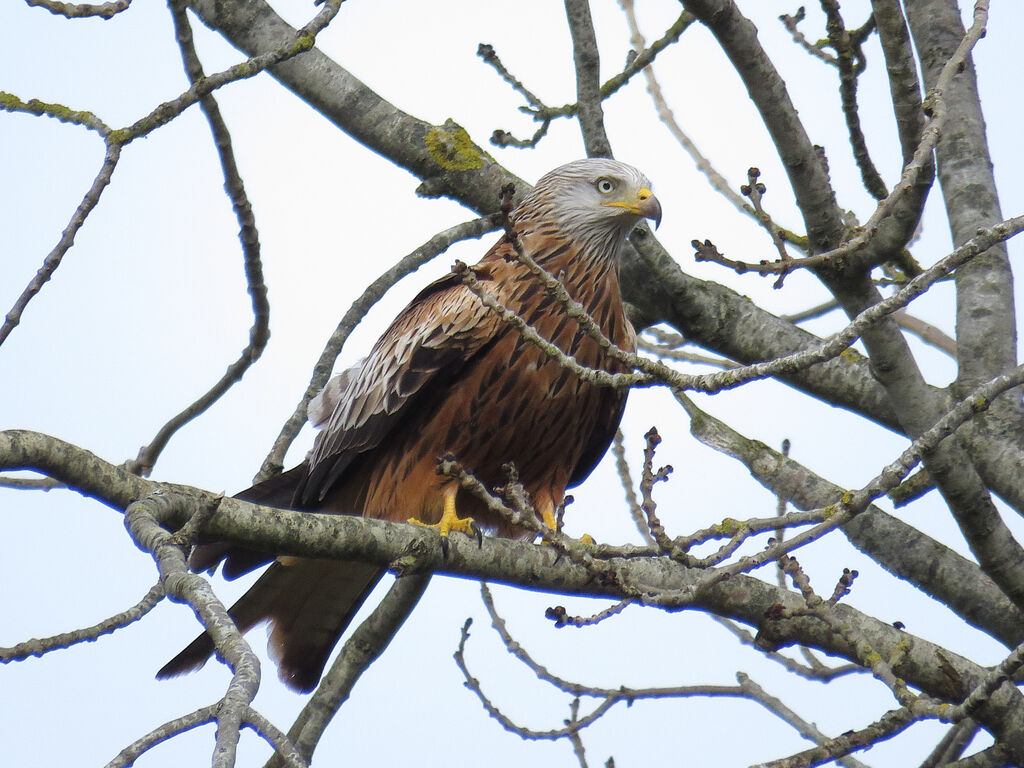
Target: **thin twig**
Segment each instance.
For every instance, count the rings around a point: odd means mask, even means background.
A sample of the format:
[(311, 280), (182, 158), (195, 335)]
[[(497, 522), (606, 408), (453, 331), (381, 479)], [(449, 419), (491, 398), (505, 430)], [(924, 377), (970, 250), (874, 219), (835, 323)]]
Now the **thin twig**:
[(214, 703), (200, 708), (188, 714), (178, 717), (159, 726), (126, 747), (107, 764), (105, 768), (127, 768), (134, 765), (137, 760), (146, 752), (161, 743), (181, 733), (214, 721), (219, 703)]
[(974, 22), (962, 39), (956, 50), (944, 66), (925, 104), (925, 111), (929, 119), (922, 132), (921, 139), (910, 161), (905, 164), (899, 181), (888, 195), (882, 199), (866, 223), (856, 229), (853, 235), (833, 249), (789, 262), (763, 262), (758, 265), (726, 259), (719, 254), (710, 241), (692, 241), (703, 260), (712, 260), (741, 272), (752, 271), (762, 275), (788, 272), (795, 268), (807, 268), (827, 265), (839, 258), (853, 255), (866, 248), (872, 241), (883, 223), (916, 187), (918, 180), (931, 172), (932, 153), (941, 136), (948, 109), (946, 94), (955, 76), (963, 66), (972, 49), (983, 35), (988, 16), (987, 3), (982, 0), (976, 5)]
[(7, 663), (26, 659), (31, 656), (40, 656), (54, 650), (65, 649), (82, 642), (91, 642), (106, 634), (110, 634), (139, 620), (160, 602), (165, 594), (164, 586), (159, 583), (149, 589), (146, 595), (135, 605), (92, 626), (40, 639), (32, 639), (8, 648), (0, 648), (0, 663)]
[[(478, 55), (495, 69), (503, 79), (524, 96), (530, 106), (519, 108), (541, 124), (530, 139), (519, 139), (503, 129), (494, 130), (490, 141), (497, 146), (504, 147), (530, 148), (535, 146), (546, 133), (552, 121), (557, 118), (576, 116), (579, 107), (576, 102), (558, 107), (548, 107), (508, 71), (491, 45), (481, 43), (478, 49)], [(607, 99), (629, 82), (636, 73), (649, 67), (659, 53), (677, 40), (695, 19), (692, 14), (684, 10), (663, 36), (646, 48), (643, 43), (635, 46), (640, 52), (631, 51), (625, 68), (601, 85), (599, 90), (601, 100)]]
[[(224, 176), (224, 187), (231, 201), (239, 226), (239, 239), (242, 246), (244, 270), (253, 316), (248, 343), (234, 362), (230, 364), (221, 378), (203, 395), (167, 422), (147, 445), (141, 447), (131, 469), (145, 476), (149, 475), (159, 456), (173, 435), (185, 425), (203, 413), (223, 396), (261, 356), (269, 339), (269, 304), (263, 274), (258, 235), (255, 220), (234, 155), (230, 133), (213, 95), (208, 93), (200, 98), (200, 107), (208, 122)], [(170, 4), (178, 42), (186, 72), (193, 87), (206, 78), (195, 47), (184, 0), (174, 0)]]
[(77, 208), (57, 245), (44, 261), (43, 265), (6, 317), (0, 329), (0, 346), (19, 323), (25, 307), (50, 278), (73, 243), (75, 235), (99, 200), (100, 195), (109, 182), (123, 146), (148, 134), (171, 121), (205, 96), (226, 84), (256, 76), (266, 69), (311, 49), (315, 44), (316, 36), (338, 13), (342, 0), (325, 0), (323, 9), (285, 44), (213, 75), (203, 78), (173, 100), (161, 104), (148, 114), (126, 128), (112, 130), (90, 113), (72, 111), (57, 105), (50, 105), (34, 100), (24, 102), (8, 93), (0, 92), (0, 109), (44, 114), (65, 121), (81, 124), (98, 131), (104, 136), (106, 147), (104, 163), (83, 201)]
[(69, 19), (77, 18), (100, 17), (104, 19), (109, 19), (121, 12), (128, 9), (133, 0), (115, 0), (111, 2), (96, 4), (78, 4), (63, 2), (59, 0), (24, 0), (29, 7), (41, 7), (55, 15), (59, 15)]
[(824, 666), (816, 657), (809, 658), (807, 666), (776, 651), (758, 646), (755, 636), (741, 626), (729, 619), (711, 614), (710, 618), (720, 624), (727, 629), (743, 644), (759, 650), (766, 658), (781, 665), (786, 669), (806, 679), (822, 682), (828, 682), (836, 678), (852, 674), (858, 674), (866, 671), (861, 665), (849, 663), (835, 667)]
[[(921, 460), (923, 455), (935, 449), (942, 441), (979, 412), (987, 409), (1000, 394), (1024, 383), (1024, 364), (1007, 374), (995, 377), (976, 389), (952, 408), (930, 428), (921, 434), (913, 443), (860, 490), (846, 493), (834, 504), (829, 507), (823, 521), (785, 542), (774, 542), (762, 552), (745, 557), (709, 573), (706, 585), (717, 583), (741, 572), (745, 572), (777, 559), (783, 554), (814, 541), (847, 522), (866, 508), (871, 502), (898, 485)], [(684, 394), (677, 392), (676, 397), (693, 419), (703, 418), (703, 413)]]
[(45, 477), (41, 478), (28, 478), (0, 476), (0, 488), (5, 488), (17, 490), (40, 490), (45, 492), (59, 488), (65, 488), (64, 484), (57, 481), (52, 478)]
[(859, 39), (846, 30), (845, 23), (841, 15), (838, 0), (820, 0), (827, 19), (826, 28), (830, 44), (836, 52), (840, 81), (840, 92), (842, 107), (855, 160), (860, 171), (865, 188), (875, 199), (880, 200), (886, 197), (888, 190), (871, 159), (860, 123), (857, 100), (857, 85), (858, 75), (864, 68), (864, 55), (860, 46), (867, 29), (873, 29), (873, 19), (860, 30)]
[(76, 209), (57, 244), (45, 258), (42, 265), (7, 314), (0, 329), (0, 346), (20, 322), (25, 309), (34, 296), (38, 294), (46, 282), (50, 280), (63, 258), (74, 243), (74, 239), (89, 215), (99, 202), (101, 195), (110, 182), (114, 170), (120, 157), (121, 145), (108, 142), (103, 162), (89, 189)]
[[(828, 741), (828, 737), (817, 728), (815, 724), (802, 718), (779, 699), (769, 694), (746, 674), (738, 672), (737, 679), (749, 698), (760, 704), (766, 709), (790, 725), (803, 737), (820, 745)], [(837, 760), (838, 764), (847, 768), (867, 768), (862, 762), (850, 757), (844, 757)]]
[(654, 540), (644, 520), (643, 512), (635, 490), (628, 462), (625, 455), (624, 439), (621, 429), (617, 429), (613, 438), (611, 449), (616, 461), (616, 467), (626, 498), (628, 508), (638, 530), (647, 544), (654, 544)]
[[(664, 123), (672, 135), (693, 160), (698, 169), (706, 176), (713, 189), (733, 204), (736, 209), (756, 220), (757, 213), (715, 168), (678, 123), (661, 90), (653, 66), (648, 66), (643, 69), (648, 91), (660, 120)], [(638, 48), (643, 48), (646, 42), (640, 30), (635, 13), (633, 0), (620, 0), (620, 5), (625, 13), (631, 34), (631, 43)], [(805, 250), (807, 246), (806, 237), (799, 236), (779, 227), (787, 242)]]
[(836, 66), (837, 62), (835, 56), (824, 50), (820, 44), (811, 44), (806, 37), (798, 28), (798, 24), (805, 19), (806, 15), (805, 9), (801, 6), (795, 14), (781, 14), (779, 19), (790, 33), (794, 41), (810, 54), (828, 64)]

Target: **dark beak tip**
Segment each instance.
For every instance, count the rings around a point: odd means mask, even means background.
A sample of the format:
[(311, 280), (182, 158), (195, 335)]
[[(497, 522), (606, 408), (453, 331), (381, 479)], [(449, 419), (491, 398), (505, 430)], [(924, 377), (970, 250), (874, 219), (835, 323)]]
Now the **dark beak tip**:
[(660, 203), (657, 199), (652, 197), (648, 202), (648, 210), (646, 214), (646, 217), (654, 222), (654, 227), (656, 231), (660, 225), (662, 218), (662, 209)]

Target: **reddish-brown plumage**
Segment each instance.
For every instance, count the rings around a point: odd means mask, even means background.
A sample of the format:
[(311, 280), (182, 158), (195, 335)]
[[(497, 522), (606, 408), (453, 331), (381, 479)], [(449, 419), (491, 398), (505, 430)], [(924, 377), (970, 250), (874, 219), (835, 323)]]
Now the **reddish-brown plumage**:
[[(627, 392), (584, 382), (510, 327), (453, 274), (426, 287), (394, 321), (357, 370), (350, 371), (332, 412), (307, 461), (281, 478), (238, 495), (251, 501), (400, 521), (415, 517), (430, 524), (440, 519), (446, 487), (454, 482), (437, 473), (438, 458), (450, 454), (489, 487), (506, 482), (502, 465), (512, 462), (538, 510), (550, 512), (562, 502), (566, 488), (581, 482), (603, 456), (621, 417)], [(627, 165), (595, 158), (563, 166), (542, 179), (512, 217), (521, 249), (563, 284), (617, 347), (632, 352), (635, 338), (623, 310), (618, 281), (618, 254), (625, 237), (641, 216), (660, 218), (660, 210), (645, 178)], [(272, 620), (271, 648), (286, 684), (304, 691), (316, 685), (331, 649), (382, 571), (364, 564), (279, 558), (231, 611), (243, 630), (264, 619)], [(624, 370), (567, 313), (519, 259), (513, 243), (505, 235), (472, 270), (483, 288), (583, 366), (614, 372)], [(193, 567), (205, 570), (224, 558), (227, 576), (247, 571), (274, 558), (218, 545), (203, 545), (193, 555)], [(202, 665), (213, 649), (204, 634), (157, 674), (168, 677)], [(503, 535), (518, 535), (509, 524), (492, 518), (478, 501), (463, 491), (456, 498), (458, 512)]]

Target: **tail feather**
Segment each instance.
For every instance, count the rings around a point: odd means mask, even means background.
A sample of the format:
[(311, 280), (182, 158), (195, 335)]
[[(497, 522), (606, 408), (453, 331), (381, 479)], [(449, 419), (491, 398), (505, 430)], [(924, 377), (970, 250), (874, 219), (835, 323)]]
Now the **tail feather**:
[[(223, 562), (223, 576), (228, 579), (234, 579), (268, 563), (274, 559), (274, 554), (232, 545), (222, 542), (215, 541), (198, 544), (194, 547), (189, 559), (190, 568), (195, 572), (214, 571), (219, 563)], [(307, 469), (305, 463), (236, 494), (235, 498), (257, 504), (282, 508), (293, 507), (296, 488)]]
[[(279, 678), (289, 687), (302, 692), (311, 691), (317, 684), (334, 646), (385, 571), (378, 566), (354, 562), (340, 562), (325, 560), (296, 560), (295, 564), (282, 566), (290, 572), (289, 584), (284, 587), (286, 599), (280, 602), (272, 617), (269, 650), (278, 665)], [(316, 584), (316, 589), (303, 589), (301, 585)]]
[[(301, 692), (312, 690), (318, 682), (331, 651), (361, 605), (383, 574), (381, 567), (361, 563), (286, 557), (275, 558), (274, 554), (218, 542), (205, 542), (194, 547), (189, 563), (193, 571), (213, 571), (222, 561), (224, 578), (233, 579), (266, 564), (272, 563), (250, 589), (228, 610), (243, 634), (258, 623), (269, 620), (271, 627), (269, 648), (279, 667), (279, 676), (286, 685)], [(296, 489), (308, 468), (303, 464), (240, 493), (235, 498), (260, 504), (285, 508), (295, 506)], [(176, 676), (201, 668), (215, 651), (209, 633), (203, 633), (158, 671), (157, 678), (162, 679)]]
[[(312, 690), (318, 682), (331, 651), (361, 605), (383, 574), (383, 569), (376, 565), (289, 557), (278, 559), (228, 611), (243, 633), (264, 619), (271, 622), (270, 649), (279, 666), (279, 676), (286, 685), (301, 692)], [(157, 672), (158, 679), (173, 677), (202, 667), (214, 651), (212, 639), (205, 632)]]

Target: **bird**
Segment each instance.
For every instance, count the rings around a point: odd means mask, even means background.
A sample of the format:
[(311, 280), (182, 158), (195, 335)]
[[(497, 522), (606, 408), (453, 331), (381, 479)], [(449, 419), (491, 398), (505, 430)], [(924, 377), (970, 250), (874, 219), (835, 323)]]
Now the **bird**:
[[(605, 454), (623, 414), (628, 390), (585, 381), (524, 337), (466, 285), (465, 276), (454, 271), (425, 287), (399, 314), (361, 362), (330, 382), (309, 413), (322, 427), (307, 458), (296, 467), (238, 494), (237, 498), (269, 506), (424, 524), (438, 529), (442, 536), (482, 526), (496, 535), (521, 538), (534, 535), (499, 517), (437, 468), (442, 457), (453, 457), (489, 489), (504, 483), (510, 465), (546, 525), (552, 528), (568, 488), (581, 484)], [(629, 165), (609, 158), (587, 158), (565, 164), (545, 174), (509, 215), (505, 234), (470, 271), (477, 285), (581, 365), (617, 374), (628, 368), (582, 328), (519, 255), (523, 253), (560, 282), (614, 345), (629, 353), (635, 350), (635, 335), (621, 300), (618, 264), (628, 235), (644, 217), (659, 225), (663, 211), (647, 177)], [(189, 558), (192, 570), (213, 572), (221, 562), (224, 578), (234, 578), (270, 563), (257, 582), (228, 610), (241, 632), (269, 620), (269, 648), (283, 683), (298, 692), (310, 692), (319, 682), (331, 651), (384, 571), (379, 565), (276, 555), (216, 542), (198, 543)], [(205, 632), (158, 671), (157, 678), (172, 677), (201, 667), (216, 650)]]

